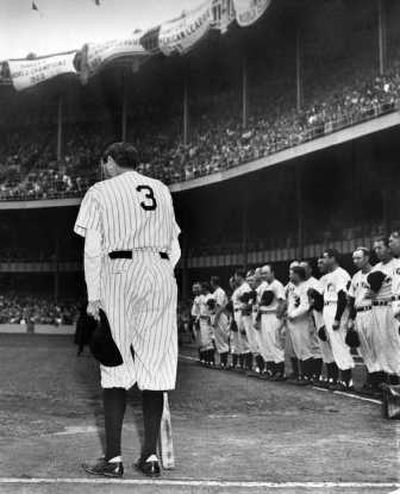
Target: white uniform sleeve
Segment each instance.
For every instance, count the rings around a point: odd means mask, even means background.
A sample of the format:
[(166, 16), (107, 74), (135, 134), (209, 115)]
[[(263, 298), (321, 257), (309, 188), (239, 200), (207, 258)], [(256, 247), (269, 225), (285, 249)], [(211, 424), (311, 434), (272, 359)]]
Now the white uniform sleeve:
[(175, 267), (179, 260), (181, 256), (181, 251), (179, 242), (178, 237), (175, 237), (172, 242), (170, 246), (170, 260), (173, 266), (174, 267)]
[(280, 282), (276, 280), (276, 283), (274, 283), (273, 290), (277, 299), (280, 300), (285, 300), (285, 291), (284, 286)]
[(85, 279), (87, 287), (88, 299), (90, 301), (100, 300), (100, 286), (101, 264), (101, 236), (98, 231), (90, 229), (85, 229), (84, 265)]
[(82, 201), (78, 215), (74, 227), (74, 232), (83, 237), (85, 237), (88, 230), (93, 230), (97, 231), (101, 233), (102, 229), (100, 209), (100, 205), (95, 192), (91, 187), (85, 195)]

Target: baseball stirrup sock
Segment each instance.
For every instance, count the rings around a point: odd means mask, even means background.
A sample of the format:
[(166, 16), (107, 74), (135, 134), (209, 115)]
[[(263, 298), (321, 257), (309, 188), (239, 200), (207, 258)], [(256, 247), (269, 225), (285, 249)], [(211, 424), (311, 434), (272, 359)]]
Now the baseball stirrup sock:
[(162, 391), (143, 391), (142, 405), (144, 426), (144, 442), (142, 450), (142, 458), (146, 459), (151, 455), (157, 453), (157, 441), (158, 441), (160, 425), (163, 411), (164, 399)]
[(294, 376), (299, 377), (299, 362), (297, 358), (291, 358), (292, 372)]
[(319, 376), (320, 378), (322, 372), (323, 360), (319, 358), (315, 359), (312, 360), (314, 360), (313, 369), (313, 373), (316, 378), (319, 379)]
[(121, 455), (121, 439), (122, 427), (126, 406), (126, 390), (123, 388), (107, 388), (103, 390), (103, 402), (105, 419), (106, 449), (105, 459), (108, 460)]

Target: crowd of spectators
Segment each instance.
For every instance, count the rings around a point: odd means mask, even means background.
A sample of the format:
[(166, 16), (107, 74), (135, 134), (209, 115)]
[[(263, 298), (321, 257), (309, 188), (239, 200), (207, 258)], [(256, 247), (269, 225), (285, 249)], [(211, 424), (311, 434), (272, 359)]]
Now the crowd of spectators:
[[(261, 158), (368, 119), (374, 118), (397, 108), (400, 96), (400, 67), (394, 64), (386, 75), (376, 76), (366, 70), (353, 70), (346, 76), (336, 80), (334, 85), (328, 77), (325, 86), (310, 84), (301, 110), (297, 109), (284, 90), (281, 95), (268, 95), (260, 89), (250, 92), (249, 113), (245, 128), (239, 113), (233, 116), (231, 95), (219, 98), (219, 103), (214, 109), (191, 120), (189, 144), (183, 145), (178, 121), (169, 122), (168, 128), (157, 129), (154, 122), (137, 122), (129, 126), (135, 133), (127, 138), (136, 144), (141, 156), (140, 171), (169, 183), (180, 182), (234, 167), (246, 162)], [(105, 143), (110, 141), (101, 128), (93, 128), (77, 126), (66, 135), (62, 159), (56, 159), (54, 137), (50, 136), (49, 131), (42, 132), (37, 129), (32, 133), (12, 133), (4, 135), (0, 147), (0, 200), (39, 199), (81, 196), (92, 183), (99, 178), (99, 158)], [(140, 133), (136, 131), (137, 126), (145, 130)]]
[(0, 324), (26, 324), (30, 323), (37, 324), (45, 324), (58, 326), (64, 324), (68, 325), (73, 324), (77, 316), (77, 308), (76, 304), (67, 302), (61, 303), (56, 303), (47, 297), (43, 297), (30, 295), (26, 295), (19, 293), (9, 292), (0, 294)]

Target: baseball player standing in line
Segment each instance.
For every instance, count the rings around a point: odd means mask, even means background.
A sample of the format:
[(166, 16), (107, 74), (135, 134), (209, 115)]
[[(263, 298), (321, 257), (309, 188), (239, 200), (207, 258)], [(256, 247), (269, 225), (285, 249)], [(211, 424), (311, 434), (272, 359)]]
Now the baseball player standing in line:
[(236, 368), (244, 368), (244, 365), (246, 356), (250, 351), (245, 329), (243, 324), (242, 309), (244, 305), (242, 301), (242, 296), (245, 292), (249, 292), (250, 288), (248, 284), (245, 280), (245, 273), (241, 270), (236, 270), (234, 277), (236, 288), (232, 295), (233, 308), (234, 312), (234, 318), (237, 327), (237, 331), (232, 333), (233, 360), (239, 360), (239, 364), (236, 364)]
[(148, 476), (159, 476), (160, 468), (156, 452), (159, 431), (163, 408), (163, 392), (174, 389), (176, 381), (177, 361), (177, 288), (174, 272), (174, 267), (180, 256), (178, 237), (180, 230), (176, 222), (171, 195), (168, 188), (159, 181), (142, 175), (135, 171), (139, 161), (136, 150), (131, 144), (121, 142), (108, 146), (101, 161), (106, 179), (92, 186), (83, 198), (75, 225), (74, 231), (85, 238), (84, 257), (84, 268), (88, 294), (88, 314), (99, 320), (100, 307), (108, 317), (113, 338), (121, 354), (124, 363), (115, 367), (100, 366), (105, 422), (106, 449), (104, 458), (93, 464), (83, 464), (85, 471), (91, 474), (112, 477), (121, 477), (123, 473), (121, 450), (121, 434), (126, 405), (127, 390), (136, 384), (143, 394), (144, 441), (140, 458), (135, 467)]
[(323, 317), (323, 313), (324, 305), (322, 280), (327, 271), (324, 260), (321, 256), (317, 261), (317, 266), (319, 271), (322, 276), (315, 286), (308, 289), (308, 292), (312, 309), (315, 325), (315, 329), (318, 336), (318, 342), (323, 362), (326, 368), (326, 375), (324, 378), (321, 373), (319, 380), (314, 382), (314, 385), (319, 387), (326, 388), (337, 382), (338, 374), (338, 369), (334, 359), (330, 342), (327, 334)]
[(266, 363), (267, 374), (274, 380), (280, 381), (285, 379), (284, 370), (284, 347), (281, 334), (284, 322), (279, 316), (283, 312), (282, 307), (285, 302), (285, 297), (284, 288), (281, 282), (276, 279), (272, 266), (268, 264), (263, 266), (261, 271), (263, 278), (263, 282), (258, 288), (258, 294), (259, 298), (258, 303), (261, 316), (261, 323), (260, 340), (261, 346), (260, 351)]
[(214, 335), (211, 323), (213, 308), (215, 302), (212, 296), (208, 282), (201, 282), (201, 295), (199, 299), (199, 340), (200, 350), (203, 356), (203, 363), (207, 365), (214, 366), (215, 362), (214, 349)]
[(308, 297), (308, 288), (305, 282), (306, 274), (304, 268), (295, 265), (292, 269), (292, 281), (294, 289), (290, 291), (288, 299), (287, 316), (287, 325), (295, 354), (300, 363), (301, 374), (299, 384), (311, 384), (311, 380), (313, 373), (313, 361), (312, 342), (311, 338), (313, 329), (312, 324), (313, 324)]
[[(314, 383), (319, 382), (321, 374), (323, 361), (322, 358), (321, 342), (318, 337), (316, 323), (316, 315), (312, 309), (310, 312), (311, 317), (310, 336), (311, 349), (313, 361), (311, 365), (312, 369), (312, 379)], [(320, 283), (312, 274), (312, 267), (310, 261), (301, 261), (300, 266), (305, 270), (305, 279), (304, 283), (307, 291), (313, 289), (321, 293), (321, 287)]]
[(323, 314), (326, 329), (331, 346), (333, 355), (337, 366), (341, 372), (339, 383), (331, 385), (333, 389), (349, 390), (353, 387), (352, 378), (352, 370), (354, 367), (354, 362), (349, 349), (345, 342), (347, 330), (348, 311), (347, 302), (347, 292), (351, 279), (349, 273), (339, 266), (339, 253), (334, 249), (328, 249), (324, 252), (323, 256), (327, 272), (320, 280), (323, 288), (324, 305)]
[[(290, 331), (288, 327), (287, 318), (285, 321), (286, 332), (285, 330), (285, 357), (290, 359), (292, 369), (292, 373), (287, 377), (291, 381), (298, 382), (301, 374), (300, 365), (299, 361), (295, 353), (292, 340)], [(299, 261), (294, 260), (290, 263), (289, 268), (289, 280), (285, 287), (285, 312), (287, 312), (287, 309), (292, 292), (295, 290), (295, 286), (293, 282), (293, 268), (299, 266)]]
[(228, 300), (226, 293), (220, 286), (220, 278), (217, 276), (212, 276), (210, 282), (213, 291), (212, 295), (215, 305), (214, 314), (212, 318), (212, 324), (214, 333), (216, 350), (218, 352), (220, 359), (220, 366), (222, 369), (226, 369), (228, 364), (229, 342), (229, 318), (225, 310)]
[(261, 325), (261, 321), (258, 315), (259, 311), (258, 304), (258, 295), (257, 290), (261, 283), (261, 269), (257, 268), (252, 276), (248, 276), (247, 280), (252, 291), (250, 295), (249, 302), (252, 308), (251, 314), (252, 322), (252, 328), (254, 333), (254, 337), (256, 342), (256, 351), (254, 356), (255, 364), (254, 371), (258, 374), (263, 374), (265, 369), (265, 363), (260, 351), (261, 343), (260, 335)]
[[(385, 372), (388, 376), (389, 383), (394, 384), (398, 384), (400, 373), (400, 339), (398, 327), (396, 300), (393, 300), (394, 295), (398, 294), (396, 285), (400, 275), (400, 260), (393, 257), (393, 253), (389, 245), (389, 239), (385, 237), (380, 237), (374, 243), (374, 250), (380, 262), (374, 266), (368, 278), (370, 289), (366, 295), (372, 302), (372, 315), (374, 331), (375, 350), (381, 371)], [(376, 287), (371, 285), (371, 277), (374, 272), (379, 272), (383, 273), (383, 279)]]
[(358, 334), (360, 342), (359, 352), (367, 369), (367, 380), (363, 387), (362, 391), (368, 394), (373, 394), (380, 391), (377, 387), (379, 381), (377, 379), (380, 369), (375, 350), (374, 329), (372, 315), (372, 300), (365, 297), (369, 289), (367, 278), (372, 269), (370, 262), (370, 253), (368, 249), (364, 247), (359, 247), (353, 253), (353, 262), (358, 270), (352, 278), (348, 293), (349, 300), (350, 314), (348, 322), (348, 329), (355, 329)]
[(192, 287), (192, 292), (194, 296), (193, 302), (191, 310), (192, 324), (192, 328), (195, 340), (198, 348), (199, 358), (199, 362), (204, 365), (205, 362), (205, 358), (201, 350), (200, 343), (200, 327), (199, 323), (200, 319), (200, 309), (201, 289), (201, 285), (199, 282), (195, 282)]
[(258, 333), (253, 324), (253, 306), (256, 302), (257, 296), (256, 292), (252, 288), (255, 284), (255, 278), (254, 271), (249, 271), (246, 276), (246, 280), (242, 287), (244, 287), (241, 297), (242, 305), (241, 311), (242, 317), (242, 322), (249, 347), (249, 353), (246, 354), (245, 359), (246, 359), (245, 368), (250, 371), (253, 369), (253, 357), (257, 357), (259, 350), (259, 346)]

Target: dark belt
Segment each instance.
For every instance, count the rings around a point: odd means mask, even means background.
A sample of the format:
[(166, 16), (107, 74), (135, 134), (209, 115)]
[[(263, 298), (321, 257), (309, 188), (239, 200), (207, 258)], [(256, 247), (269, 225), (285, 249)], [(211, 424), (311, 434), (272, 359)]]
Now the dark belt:
[(372, 310), (372, 306), (363, 306), (365, 307), (360, 307), (356, 308), (357, 313), (360, 312), (364, 312)]
[(378, 301), (374, 300), (376, 301), (372, 301), (372, 305), (375, 306), (387, 306), (391, 305), (391, 301), (387, 300)]
[[(129, 250), (124, 250), (126, 251), (114, 251), (109, 253), (108, 255), (110, 259), (132, 259), (133, 257), (133, 251)], [(169, 256), (167, 252), (160, 252), (154, 251), (148, 250), (150, 251), (143, 250), (137, 251), (140, 252), (151, 252), (158, 253), (162, 260), (163, 259), (169, 260)]]

